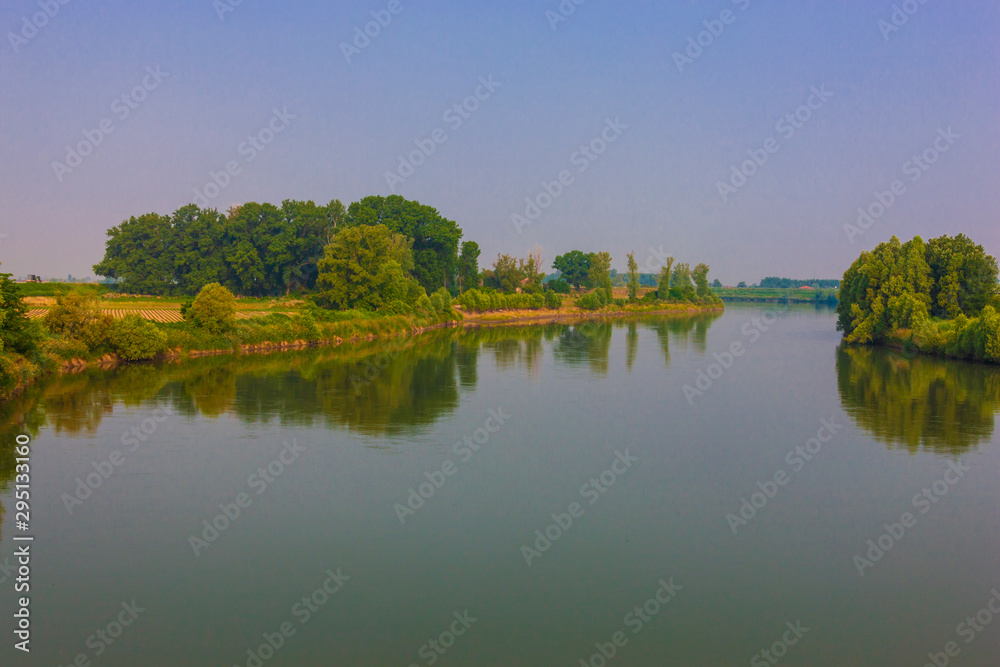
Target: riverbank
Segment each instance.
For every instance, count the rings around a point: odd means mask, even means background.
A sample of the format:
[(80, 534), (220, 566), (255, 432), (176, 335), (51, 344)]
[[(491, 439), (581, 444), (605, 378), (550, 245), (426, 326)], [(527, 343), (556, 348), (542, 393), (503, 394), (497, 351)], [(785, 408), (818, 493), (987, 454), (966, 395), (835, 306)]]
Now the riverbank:
[[(452, 327), (475, 328), (534, 325), (655, 316), (721, 312), (725, 308), (717, 304), (703, 305), (674, 303), (618, 307), (590, 312), (577, 308), (497, 311), (466, 313), (457, 308), (448, 313), (429, 315), (402, 315), (382, 316), (354, 311), (349, 314), (333, 311), (319, 314), (333, 321), (316, 321), (314, 310), (297, 315), (273, 314), (256, 320), (240, 322), (230, 333), (213, 336), (184, 323), (156, 323), (167, 338), (167, 349), (151, 361), (181, 362), (206, 356), (264, 354), (402, 338), (413, 338), (423, 333)], [(112, 369), (128, 361), (107, 350), (64, 357), (57, 352), (66, 347), (58, 341), (48, 341), (42, 346), (41, 363), (23, 362), (15, 386), (0, 395), (0, 401), (6, 401), (20, 394), (27, 387), (50, 373), (79, 373), (89, 368)]]

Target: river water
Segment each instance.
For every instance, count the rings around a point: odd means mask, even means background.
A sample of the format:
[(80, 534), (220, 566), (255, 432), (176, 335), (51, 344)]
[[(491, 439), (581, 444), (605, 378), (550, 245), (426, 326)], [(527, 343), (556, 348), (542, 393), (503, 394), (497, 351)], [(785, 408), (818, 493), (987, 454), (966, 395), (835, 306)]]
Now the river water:
[[(179, 364), (88, 371), (46, 380), (0, 410), (0, 624), (2, 665), (456, 665), (708, 665), (917, 666), (944, 658), (961, 665), (995, 665), (1000, 654), (1000, 594), (1000, 465), (994, 419), (1000, 404), (1000, 368), (865, 348), (841, 348), (831, 310), (731, 304), (724, 313), (624, 321), (436, 332), (413, 339), (259, 356), (205, 358)], [(16, 572), (14, 439), (30, 436), (31, 654), (13, 649)]]

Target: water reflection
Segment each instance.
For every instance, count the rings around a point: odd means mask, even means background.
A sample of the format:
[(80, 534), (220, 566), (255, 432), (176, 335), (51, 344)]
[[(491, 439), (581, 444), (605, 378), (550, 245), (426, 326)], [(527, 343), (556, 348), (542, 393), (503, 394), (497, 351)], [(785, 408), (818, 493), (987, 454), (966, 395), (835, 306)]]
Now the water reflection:
[(640, 329), (656, 335), (668, 366), (670, 344), (691, 345), (704, 352), (707, 328), (721, 313), (663, 316), (627, 322), (593, 321), (512, 327), (491, 327), (433, 332), (418, 337), (267, 355), (223, 355), (156, 365), (133, 365), (107, 370), (94, 368), (45, 380), (0, 407), (0, 433), (5, 434), (0, 450), (0, 489), (13, 473), (13, 434), (36, 433), (43, 424), (54, 433), (78, 438), (96, 435), (103, 417), (112, 413), (116, 406), (167, 405), (182, 416), (214, 418), (230, 414), (245, 423), (279, 423), (286, 426), (345, 427), (367, 435), (386, 436), (405, 434), (443, 418), (458, 406), (461, 393), (477, 387), (482, 354), (499, 370), (521, 370), (534, 379), (539, 377), (548, 349), (557, 365), (588, 370), (594, 377), (607, 375), (614, 328), (625, 328), (626, 364), (630, 371), (636, 358)]
[(836, 362), (839, 392), (844, 409), (858, 425), (879, 441), (914, 452), (922, 448), (940, 453), (959, 454), (990, 439), (994, 429), (994, 416), (1000, 407), (1000, 368), (990, 365), (961, 362), (922, 356), (911, 357), (885, 348), (842, 346), (837, 350)]

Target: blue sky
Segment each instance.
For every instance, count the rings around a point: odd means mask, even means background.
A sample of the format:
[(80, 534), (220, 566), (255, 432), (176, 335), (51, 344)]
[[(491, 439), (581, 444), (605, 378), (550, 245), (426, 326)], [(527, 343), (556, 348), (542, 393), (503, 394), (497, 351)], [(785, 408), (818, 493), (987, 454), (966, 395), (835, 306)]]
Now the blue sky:
[[(0, 13), (0, 260), (3, 272), (85, 276), (102, 257), (106, 229), (145, 211), (168, 213), (187, 203), (232, 161), (237, 172), (210, 202), (221, 209), (240, 202), (298, 199), (354, 201), (369, 194), (398, 194), (434, 206), (482, 246), (485, 261), (502, 251), (523, 256), (538, 243), (547, 261), (569, 249), (609, 250), (619, 271), (631, 249), (644, 267), (651, 248), (693, 263), (705, 260), (725, 284), (767, 276), (838, 277), (857, 254), (892, 236), (968, 233), (994, 255), (1000, 254), (998, 80), (1000, 5), (988, 1), (901, 3), (893, 26), (894, 2), (607, 2), (562, 3), (567, 19), (552, 25), (561, 5), (556, 0), (465, 3), (424, 0), (266, 3), (261, 0), (128, 3), (42, 0), (54, 16), (42, 16), (39, 1), (4, 0)], [(905, 189), (861, 235), (844, 231), (898, 179)], [(438, 143), (418, 168), (391, 188), (385, 176), (438, 130)], [(392, 20), (347, 60), (342, 46), (373, 20), (372, 14)], [(69, 171), (66, 147), (88, 142), (85, 132), (101, 141)], [(512, 215), (526, 216), (526, 197), (547, 205), (529, 225), (515, 225)], [(679, 68), (675, 57), (700, 35), (704, 47)], [(738, 188), (731, 183), (733, 165), (751, 174)], [(910, 159), (925, 152), (936, 161), (914, 169)], [(446, 111), (465, 101), (467, 119)], [(252, 150), (249, 137), (272, 141)], [(581, 158), (585, 145), (604, 152)], [(479, 77), (494, 81), (488, 97)], [(812, 88), (830, 93), (821, 105)], [(776, 124), (798, 110), (800, 120)]]

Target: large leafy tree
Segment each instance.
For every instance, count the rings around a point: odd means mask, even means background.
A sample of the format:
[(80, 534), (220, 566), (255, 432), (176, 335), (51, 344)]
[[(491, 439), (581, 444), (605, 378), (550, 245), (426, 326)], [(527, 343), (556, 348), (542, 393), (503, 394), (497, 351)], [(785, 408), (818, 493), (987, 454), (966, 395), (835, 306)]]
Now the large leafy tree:
[(589, 260), (589, 269), (588, 280), (594, 287), (604, 289), (609, 297), (612, 295), (611, 264), (612, 258), (610, 253), (602, 251), (597, 253), (591, 253)]
[(405, 235), (413, 241), (412, 249), (414, 262), (413, 275), (427, 291), (435, 291), (441, 287), (447, 287), (455, 282), (458, 263), (458, 252), (462, 231), (454, 221), (446, 219), (435, 208), (402, 198), (399, 194), (386, 197), (370, 196), (351, 204), (348, 210), (347, 224), (351, 226), (384, 224), (393, 232)]
[(193, 295), (204, 285), (217, 281), (240, 294), (260, 296), (282, 294), (294, 289), (308, 289), (314, 285), (318, 273), (317, 264), (334, 231), (346, 225), (346, 208), (336, 199), (326, 206), (318, 206), (312, 202), (286, 200), (280, 207), (252, 202), (232, 207), (227, 214), (193, 205), (183, 206), (170, 217), (149, 214), (128, 220), (108, 232), (105, 257), (94, 269), (97, 274), (120, 279), (123, 289), (133, 292), (156, 294), (179, 293)]
[(926, 259), (930, 270), (932, 285), (930, 296), (933, 314), (953, 318), (961, 314), (977, 316), (984, 307), (994, 302), (997, 289), (998, 266), (996, 259), (986, 253), (983, 247), (962, 234), (953, 237), (942, 236), (927, 242)]
[(561, 272), (561, 277), (569, 283), (577, 288), (584, 286), (589, 286), (588, 279), (590, 267), (590, 255), (586, 254), (579, 250), (574, 250), (554, 258), (552, 267)]
[(458, 260), (458, 274), (459, 288), (460, 292), (466, 289), (474, 288), (478, 287), (479, 271), (478, 262), (481, 252), (478, 243), (471, 241), (466, 241), (461, 244), (461, 251)]
[(317, 281), (317, 301), (327, 306), (342, 309), (358, 308), (374, 310), (404, 295), (413, 298), (420, 289), (407, 273), (413, 268), (412, 241), (401, 234), (395, 233), (387, 226), (379, 224), (344, 228), (336, 234), (332, 243), (326, 247), (324, 256), (319, 262), (319, 275)]
[(508, 254), (498, 254), (497, 260), (493, 264), (493, 278), (496, 284), (496, 288), (503, 292), (514, 293), (520, 286), (521, 282), (525, 276), (524, 270), (519, 265), (517, 259)]
[(700, 263), (692, 270), (692, 275), (695, 285), (696, 292), (699, 297), (707, 297), (711, 296), (711, 289), (707, 278), (710, 268), (707, 264)]
[(171, 217), (151, 213), (132, 218), (107, 231), (106, 251), (103, 260), (92, 268), (97, 275), (118, 279), (124, 291), (141, 294), (166, 294), (174, 290), (174, 269), (171, 250)]

